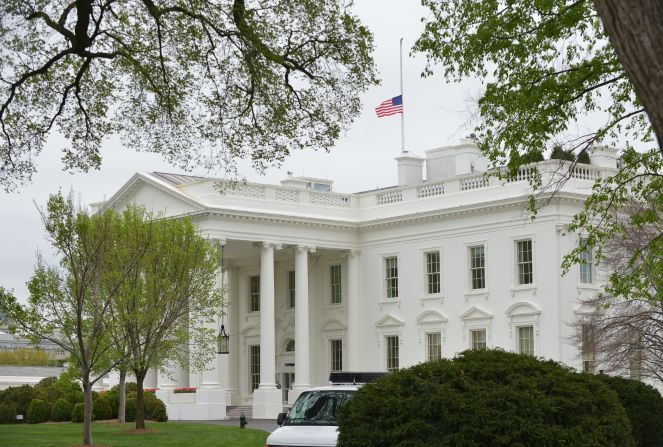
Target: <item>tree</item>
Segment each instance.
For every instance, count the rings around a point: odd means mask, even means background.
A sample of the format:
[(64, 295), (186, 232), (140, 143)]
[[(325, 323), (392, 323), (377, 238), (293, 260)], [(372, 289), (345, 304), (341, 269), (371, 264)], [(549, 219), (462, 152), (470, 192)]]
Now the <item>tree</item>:
[(372, 56), (373, 36), (350, 11), (351, 0), (252, 1), (242, 0), (200, 0), (178, 1), (76, 0), (65, 2), (38, 2), (23, 0), (0, 0), (0, 183), (7, 190), (15, 188), (35, 173), (34, 155), (40, 152), (54, 128), (59, 130), (69, 142), (62, 152), (66, 169), (97, 169), (102, 161), (98, 150), (104, 137), (119, 132), (125, 145), (133, 149), (158, 153), (185, 170), (201, 164), (210, 168), (225, 167), (232, 171), (237, 158), (249, 157), (257, 170), (281, 161), (293, 150), (316, 148), (329, 150), (340, 133), (360, 111), (359, 93), (377, 82)]
[[(426, 54), (429, 63), (424, 74), (432, 75), (436, 63), (442, 63), (447, 79), (456, 80), (472, 75), (484, 78), (485, 90), (478, 103), (480, 146), (495, 167), (508, 166), (508, 175), (514, 175), (530, 154), (541, 154), (557, 146), (578, 156), (590, 150), (597, 143), (627, 145), (622, 154), (622, 166), (616, 174), (597, 181), (583, 211), (575, 216), (570, 226), (571, 231), (583, 232), (594, 249), (597, 262), (602, 260), (604, 243), (620, 235), (626, 227), (639, 228), (660, 218), (663, 205), (663, 130), (660, 67), (663, 62), (658, 43), (648, 47), (648, 42), (660, 42), (660, 2), (643, 0), (634, 3), (617, 0), (548, 0), (499, 1), (422, 0), (432, 13), (414, 50)], [(623, 220), (623, 208), (633, 201), (651, 204), (651, 210)], [(551, 198), (550, 190), (546, 191), (537, 175), (533, 182), (544, 201), (531, 201), (534, 209)], [(587, 133), (573, 130), (585, 127), (584, 119), (589, 113), (602, 123)], [(578, 261), (582, 250), (578, 247), (564, 259), (565, 268)], [(574, 171), (572, 166), (564, 171), (568, 179)], [(612, 277), (620, 282), (637, 278)], [(621, 28), (623, 23), (639, 24)], [(659, 242), (663, 236), (659, 232), (655, 238)], [(629, 142), (636, 142), (639, 148), (635, 149)]]
[(119, 225), (118, 216), (112, 212), (90, 215), (74, 206), (72, 197), (66, 198), (60, 194), (50, 196), (46, 210), (42, 215), (46, 231), (50, 242), (60, 258), (59, 265), (49, 266), (40, 256), (33, 276), (28, 284), (30, 295), (28, 305), (21, 305), (10, 292), (0, 288), (0, 310), (11, 319), (14, 330), (29, 338), (36, 344), (41, 338), (51, 341), (69, 353), (82, 383), (84, 395), (83, 444), (92, 445), (91, 423), (92, 419), (92, 385), (122, 361), (122, 353), (115, 349), (116, 344), (112, 332), (111, 312), (115, 297), (119, 292), (125, 278), (134, 268), (145, 250), (145, 242), (136, 240), (130, 252), (125, 255), (127, 263), (121, 266), (111, 265), (109, 259), (116, 249), (116, 236)]
[[(663, 384), (663, 242), (659, 236), (663, 231), (663, 217), (652, 205), (632, 202), (621, 219), (625, 224), (620, 236), (605, 242), (603, 265), (609, 276), (604, 292), (596, 297), (586, 300), (583, 304), (587, 311), (575, 324), (578, 330), (573, 340), (583, 351), (587, 351), (602, 369), (609, 373), (622, 375), (628, 374), (637, 379), (647, 378)], [(658, 212), (656, 218), (637, 227), (628, 225), (629, 221), (640, 219), (648, 214)]]
[[(135, 422), (137, 429), (145, 428), (145, 405), (143, 383), (148, 370), (166, 367), (169, 363), (178, 362), (186, 364), (193, 370), (201, 368), (216, 356), (216, 317), (222, 307), (222, 291), (216, 288), (216, 282), (219, 254), (217, 247), (199, 235), (190, 219), (162, 219), (139, 208), (130, 208), (128, 212), (134, 217), (130, 220), (125, 218), (121, 239), (115, 252), (118, 266), (126, 264), (125, 253), (130, 253), (136, 241), (149, 241), (145, 254), (132, 272), (124, 278), (120, 292), (116, 294), (113, 309), (114, 317), (117, 321), (118, 338), (126, 341), (129, 355), (126, 364), (134, 373), (137, 385)], [(190, 346), (188, 356), (184, 357), (187, 352), (181, 348), (186, 345)]]

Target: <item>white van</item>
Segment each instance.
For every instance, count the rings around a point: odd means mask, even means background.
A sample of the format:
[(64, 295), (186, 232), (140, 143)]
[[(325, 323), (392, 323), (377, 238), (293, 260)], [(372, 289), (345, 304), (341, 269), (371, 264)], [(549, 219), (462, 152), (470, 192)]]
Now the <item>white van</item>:
[(317, 387), (303, 392), (298, 398), (288, 413), (280, 413), (276, 422), (280, 425), (267, 439), (266, 447), (336, 447), (338, 435), (337, 420), (337, 412), (364, 383), (371, 382), (386, 373), (358, 373), (342, 372), (330, 374), (331, 386)]

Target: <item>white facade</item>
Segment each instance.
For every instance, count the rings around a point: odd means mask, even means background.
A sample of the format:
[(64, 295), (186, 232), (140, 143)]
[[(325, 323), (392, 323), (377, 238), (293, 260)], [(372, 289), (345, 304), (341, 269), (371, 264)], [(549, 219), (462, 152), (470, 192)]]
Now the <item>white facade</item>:
[[(398, 159), (399, 186), (348, 195), (320, 190), (329, 180), (288, 178), (282, 186), (242, 183), (219, 192), (217, 179), (158, 173), (136, 173), (104, 206), (119, 209), (132, 202), (171, 216), (191, 215), (203, 235), (224, 244), (224, 258), (219, 279), (228, 289), (228, 306), (223, 321), (230, 336), (230, 354), (220, 356), (205, 374), (177, 370), (173, 381), (163, 374), (153, 381), (167, 401), (164, 390), (187, 385), (208, 393), (196, 401), (226, 405), (196, 413), (196, 418), (218, 418), (225, 406), (253, 405), (253, 417), (275, 418), (286, 400), (292, 401), (303, 389), (326, 384), (331, 368), (372, 371), (417, 364), (438, 353), (447, 358), (474, 345), (525, 351), (581, 369), (583, 361), (569, 339), (578, 311), (578, 301), (597, 292), (596, 275), (582, 283), (578, 268), (561, 277), (561, 258), (579, 243), (578, 235), (565, 233), (572, 216), (581, 209), (595, 179), (612, 173), (616, 163), (613, 150), (602, 149), (600, 166), (578, 165), (561, 191), (531, 220), (527, 207), (532, 169), (524, 167), (514, 179), (502, 180), (481, 174), (487, 164), (470, 138), (459, 146), (429, 150), (425, 160), (406, 153)], [(538, 163), (545, 182), (569, 171), (556, 160)], [(174, 402), (168, 402), (170, 415), (186, 418)], [(429, 181), (421, 181), (423, 168)]]

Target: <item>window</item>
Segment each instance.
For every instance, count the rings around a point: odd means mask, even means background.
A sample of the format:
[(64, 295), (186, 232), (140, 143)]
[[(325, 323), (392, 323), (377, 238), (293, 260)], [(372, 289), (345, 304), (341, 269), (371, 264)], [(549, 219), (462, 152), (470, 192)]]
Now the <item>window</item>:
[(594, 326), (590, 323), (585, 323), (581, 325), (581, 344), (582, 366), (582, 371), (588, 373), (595, 373), (595, 347)]
[(289, 303), (289, 307), (294, 308), (295, 306), (295, 288), (296, 290), (295, 281), (295, 271), (291, 269), (288, 273), (288, 289)]
[(534, 283), (533, 274), (533, 258), (532, 241), (531, 239), (516, 241), (516, 251), (517, 257), (516, 261), (517, 267), (517, 282), (519, 285), (532, 284)]
[(438, 331), (434, 333), (426, 333), (427, 343), (427, 361), (433, 361), (437, 360), (441, 358), (441, 335)]
[(518, 353), (533, 356), (534, 354), (534, 331), (532, 326), (522, 326), (518, 328)]
[(486, 341), (486, 329), (475, 329), (470, 331), (471, 337), (471, 349), (475, 350), (479, 350), (486, 349), (487, 346)]
[(587, 239), (584, 238), (580, 240), (580, 246), (582, 250), (579, 255), (580, 265), (580, 283), (585, 284), (593, 284), (593, 252), (592, 248), (589, 244)]
[(249, 345), (249, 376), (250, 392), (252, 392), (259, 387), (260, 381), (260, 345)]
[(330, 349), (331, 361), (330, 363), (331, 367), (331, 371), (334, 372), (342, 371), (342, 340), (338, 339), (330, 340)]
[(390, 372), (397, 371), (399, 368), (399, 336), (386, 336), (386, 357), (387, 371)]
[(249, 276), (249, 312), (256, 312), (260, 311), (260, 276)]
[(426, 277), (427, 295), (436, 294), (440, 293), (440, 253), (441, 252), (437, 251), (425, 253), (426, 261)]
[(386, 294), (387, 298), (398, 298), (398, 262), (397, 257), (386, 257), (385, 260), (385, 264)]
[(629, 359), (629, 375), (630, 379), (637, 380), (642, 380), (643, 349), (642, 339), (640, 334), (634, 334), (633, 341), (630, 346)]
[(331, 304), (340, 304), (342, 299), (342, 293), (341, 270), (341, 265), (331, 265), (330, 268), (330, 276), (331, 298)]
[(470, 261), (470, 279), (471, 289), (485, 289), (485, 254), (484, 245), (469, 247)]

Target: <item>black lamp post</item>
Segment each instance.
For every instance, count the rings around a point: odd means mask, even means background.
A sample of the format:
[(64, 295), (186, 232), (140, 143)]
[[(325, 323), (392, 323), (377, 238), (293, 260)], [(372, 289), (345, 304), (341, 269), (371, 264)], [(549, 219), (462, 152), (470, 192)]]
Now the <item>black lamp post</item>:
[(229, 354), (229, 335), (226, 333), (224, 325), (222, 323), (219, 334), (217, 338), (217, 350), (218, 354)]

